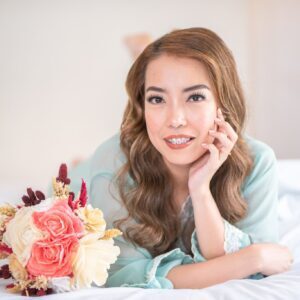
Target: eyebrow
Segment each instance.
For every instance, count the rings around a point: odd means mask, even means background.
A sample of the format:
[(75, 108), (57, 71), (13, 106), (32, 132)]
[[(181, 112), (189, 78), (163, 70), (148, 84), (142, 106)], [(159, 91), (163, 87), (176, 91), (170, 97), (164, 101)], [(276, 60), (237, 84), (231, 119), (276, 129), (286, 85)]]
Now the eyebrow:
[[(202, 89), (206, 89), (210, 90), (209, 87), (204, 84), (199, 84), (197, 85), (193, 85), (195, 86), (188, 87), (182, 90), (182, 92), (188, 92), (193, 90)], [(163, 93), (167, 92), (166, 90), (158, 87), (152, 86), (151, 86), (147, 88), (146, 92), (151, 91), (161, 92)]]

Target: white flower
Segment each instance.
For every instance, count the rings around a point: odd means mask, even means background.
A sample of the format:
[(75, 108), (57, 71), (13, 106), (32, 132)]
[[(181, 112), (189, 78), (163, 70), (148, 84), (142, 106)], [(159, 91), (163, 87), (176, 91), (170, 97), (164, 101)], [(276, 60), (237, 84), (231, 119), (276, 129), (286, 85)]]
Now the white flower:
[(64, 276), (62, 277), (54, 277), (49, 279), (49, 287), (53, 289), (55, 292), (56, 293), (63, 293), (73, 291), (77, 290), (76, 289), (75, 287), (71, 287), (70, 278), (69, 276)]
[(33, 206), (34, 210), (35, 211), (42, 212), (47, 210), (51, 208), (56, 201), (59, 201), (59, 199), (54, 197), (49, 197), (51, 198), (48, 198), (44, 200), (43, 200), (38, 204)]
[(24, 267), (25, 267), (30, 257), (31, 250), (32, 246), (36, 241), (45, 237), (42, 231), (39, 230), (34, 224), (32, 218), (32, 213), (34, 212), (34, 208), (32, 206), (20, 208), (16, 213), (13, 219), (10, 220), (6, 226), (6, 230), (3, 236), (3, 242), (7, 244), (10, 248), (11, 247), (17, 258)]
[(108, 276), (107, 269), (109, 269), (111, 264), (117, 260), (117, 257), (120, 253), (120, 249), (118, 246), (114, 246), (114, 239), (103, 240), (99, 240), (100, 234), (88, 234), (79, 240), (79, 245), (77, 253), (74, 259), (73, 273), (72, 284), (78, 288), (85, 287), (91, 287), (92, 282), (99, 286), (104, 285), (106, 281)]

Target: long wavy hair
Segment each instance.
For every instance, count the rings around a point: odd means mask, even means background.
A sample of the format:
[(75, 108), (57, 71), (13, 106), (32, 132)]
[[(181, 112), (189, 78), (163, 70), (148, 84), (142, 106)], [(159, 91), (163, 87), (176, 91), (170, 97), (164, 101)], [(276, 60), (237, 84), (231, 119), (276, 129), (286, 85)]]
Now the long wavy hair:
[(242, 198), (241, 190), (245, 177), (249, 175), (253, 165), (253, 160), (249, 149), (243, 137), (246, 115), (246, 104), (233, 55), (220, 37), (212, 31), (205, 28), (189, 28), (180, 30), (174, 30), (148, 45), (135, 61), (129, 71), (126, 82), (126, 88), (129, 98), (124, 113), (120, 129), (120, 147), (126, 158), (126, 162), (118, 171), (115, 178), (119, 195), (128, 212), (126, 217), (113, 222), (114, 226), (123, 231), (125, 239), (137, 246), (145, 248), (154, 256), (164, 253), (174, 248), (177, 239), (182, 236), (183, 242), (189, 254), (191, 254), (191, 235), (195, 227), (194, 218), (189, 219), (184, 233), (181, 226), (179, 213), (174, 202), (174, 185), (171, 175), (161, 155), (152, 144), (147, 133), (144, 112), (145, 71), (149, 62), (161, 55), (165, 54), (194, 59), (205, 65), (216, 94), (216, 98), (226, 120), (233, 128), (238, 135), (238, 139), (230, 155), (214, 175), (210, 184), (211, 193), (223, 218), (233, 224), (243, 218), (247, 212), (247, 202)]

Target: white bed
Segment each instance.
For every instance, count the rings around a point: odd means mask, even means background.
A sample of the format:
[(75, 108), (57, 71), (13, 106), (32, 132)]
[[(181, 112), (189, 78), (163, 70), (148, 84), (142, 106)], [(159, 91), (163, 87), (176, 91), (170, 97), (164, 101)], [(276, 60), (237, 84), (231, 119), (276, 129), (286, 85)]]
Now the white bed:
[[(280, 203), (279, 208), (280, 232), (280, 244), (287, 245), (293, 253), (294, 257), (294, 263), (292, 269), (287, 272), (272, 276), (259, 280), (252, 280), (248, 279), (238, 280), (233, 280), (204, 289), (194, 290), (187, 289), (175, 290), (161, 289), (117, 288), (97, 288), (87, 289), (79, 291), (45, 296), (41, 299), (61, 299), (65, 300), (70, 299), (108, 299), (113, 300), (134, 299), (171, 299), (175, 300), (190, 299), (204, 299), (208, 300), (215, 299), (249, 299), (253, 300), (258, 299), (300, 299), (300, 160), (278, 160), (280, 181), (279, 188)], [(7, 293), (4, 287), (10, 281), (0, 279), (0, 300), (13, 299), (24, 299), (24, 297), (13, 294)], [(7, 200), (8, 190), (0, 184), (0, 204), (3, 200), (4, 194)]]

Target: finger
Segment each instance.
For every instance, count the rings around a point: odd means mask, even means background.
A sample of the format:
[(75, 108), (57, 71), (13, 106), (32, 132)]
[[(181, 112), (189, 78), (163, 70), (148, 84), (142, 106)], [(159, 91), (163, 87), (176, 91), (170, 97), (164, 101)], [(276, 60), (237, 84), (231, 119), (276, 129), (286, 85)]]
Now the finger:
[(235, 143), (237, 141), (238, 137), (237, 133), (234, 130), (229, 123), (225, 121), (218, 118), (215, 118), (215, 123), (220, 127), (220, 131), (224, 132), (229, 138), (231, 141)]
[(219, 151), (217, 147), (213, 144), (202, 144), (203, 147), (209, 150), (209, 151), (211, 155), (210, 159), (212, 159), (212, 161), (219, 161)]
[[(229, 136), (232, 141), (236, 142), (236, 141), (238, 138), (238, 136), (234, 130), (228, 122), (226, 122), (225, 118), (221, 109), (219, 108), (218, 107), (217, 114), (216, 122), (220, 127), (220, 131), (224, 132), (225, 133)], [(220, 119), (221, 121), (218, 120)]]
[(224, 121), (225, 121), (225, 118), (223, 114), (221, 109), (219, 107), (217, 110), (217, 114), (218, 118), (219, 118)]
[[(219, 140), (221, 144), (221, 148), (226, 151), (230, 152), (231, 151), (233, 147), (233, 143), (232, 142), (227, 136), (227, 135), (221, 132), (218, 132), (214, 130), (209, 130), (209, 134)], [(221, 150), (220, 148), (219, 150)]]
[[(217, 109), (217, 114), (216, 118), (221, 119), (219, 120), (225, 121), (225, 119), (220, 108)], [(215, 123), (218, 127), (218, 131), (225, 133), (226, 133), (226, 130), (223, 128), (219, 126), (218, 125), (216, 122)]]
[(213, 130), (209, 130), (209, 134), (216, 138), (218, 141), (217, 145), (216, 145), (219, 149), (219, 159), (222, 164), (226, 159), (227, 159), (231, 152), (234, 145), (234, 144), (227, 136), (227, 135), (221, 132), (217, 132)]

